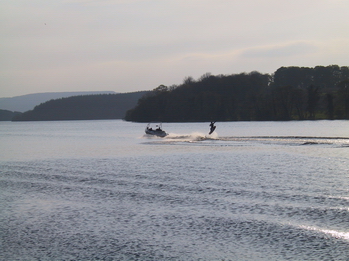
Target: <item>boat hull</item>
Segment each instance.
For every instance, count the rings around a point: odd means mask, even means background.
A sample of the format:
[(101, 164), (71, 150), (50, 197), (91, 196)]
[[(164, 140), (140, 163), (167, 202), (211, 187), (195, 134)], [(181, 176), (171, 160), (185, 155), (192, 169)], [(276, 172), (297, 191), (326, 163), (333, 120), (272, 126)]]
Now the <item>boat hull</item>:
[(150, 130), (146, 129), (145, 132), (146, 134), (151, 135), (162, 137), (164, 137), (168, 135), (165, 131), (159, 130)]

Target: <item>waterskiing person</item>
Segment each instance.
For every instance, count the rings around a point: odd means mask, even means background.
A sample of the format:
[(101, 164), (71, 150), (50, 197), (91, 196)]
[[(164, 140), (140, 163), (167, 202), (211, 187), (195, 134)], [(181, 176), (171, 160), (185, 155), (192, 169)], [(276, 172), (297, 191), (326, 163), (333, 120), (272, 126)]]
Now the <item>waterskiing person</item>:
[(210, 126), (210, 130), (209, 134), (210, 134), (215, 130), (216, 126), (215, 125), (214, 126), (215, 122), (211, 122), (209, 126)]

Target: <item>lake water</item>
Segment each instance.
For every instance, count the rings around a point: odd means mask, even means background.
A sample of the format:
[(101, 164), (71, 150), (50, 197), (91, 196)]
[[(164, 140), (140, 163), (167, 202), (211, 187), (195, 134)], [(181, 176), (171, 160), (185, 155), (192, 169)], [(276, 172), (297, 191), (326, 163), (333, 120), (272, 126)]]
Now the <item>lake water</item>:
[(144, 133), (145, 124), (112, 120), (106, 121), (27, 122), (0, 122), (0, 260), (284, 260), (349, 260), (349, 121), (259, 122), (218, 122), (216, 132), (208, 137), (209, 123), (164, 123), (162, 128), (170, 134), (165, 138), (147, 137)]

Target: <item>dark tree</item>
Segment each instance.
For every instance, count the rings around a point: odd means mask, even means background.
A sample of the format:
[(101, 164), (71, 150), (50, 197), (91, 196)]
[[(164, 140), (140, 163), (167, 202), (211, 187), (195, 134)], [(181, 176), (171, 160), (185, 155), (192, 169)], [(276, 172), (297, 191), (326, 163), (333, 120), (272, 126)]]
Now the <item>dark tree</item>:
[(315, 118), (316, 107), (317, 107), (320, 96), (319, 95), (319, 88), (314, 86), (315, 85), (310, 85), (307, 90), (308, 98), (308, 103), (307, 110), (309, 114), (309, 119), (314, 120)]
[(349, 119), (349, 80), (344, 80), (338, 84), (339, 88), (340, 101), (341, 101), (344, 113), (344, 115), (343, 115), (345, 119)]
[(333, 95), (331, 93), (327, 93), (326, 95), (327, 107), (327, 111), (328, 119), (333, 120), (334, 118), (334, 104), (333, 99), (334, 101)]

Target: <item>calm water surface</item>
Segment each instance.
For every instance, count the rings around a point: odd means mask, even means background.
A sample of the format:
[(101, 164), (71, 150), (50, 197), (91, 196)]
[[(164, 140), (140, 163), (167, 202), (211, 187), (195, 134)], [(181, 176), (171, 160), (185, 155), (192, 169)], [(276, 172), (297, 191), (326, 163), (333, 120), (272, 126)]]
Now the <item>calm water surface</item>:
[(216, 132), (208, 137), (209, 123), (164, 123), (163, 127), (170, 135), (165, 138), (155, 138), (144, 135), (145, 124), (116, 121), (16, 122), (0, 122), (0, 260), (349, 260), (349, 121), (263, 122), (218, 122)]

